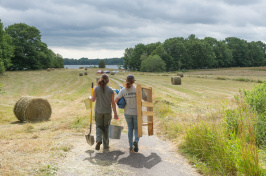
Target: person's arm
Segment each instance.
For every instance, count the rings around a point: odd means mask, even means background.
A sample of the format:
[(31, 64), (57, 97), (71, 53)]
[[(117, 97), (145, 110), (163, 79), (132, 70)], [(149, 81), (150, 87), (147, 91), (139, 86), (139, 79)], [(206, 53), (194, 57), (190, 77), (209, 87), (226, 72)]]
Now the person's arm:
[(113, 111), (114, 113), (114, 119), (119, 119), (117, 113), (116, 108), (116, 104), (114, 100), (114, 92), (112, 95), (112, 103), (111, 101)]
[(117, 103), (119, 100), (120, 99), (116, 97), (114, 101), (116, 103), (117, 105)]
[(93, 91), (93, 96), (89, 96), (89, 100), (93, 102), (96, 100), (96, 94), (95, 87)]
[(117, 103), (123, 96), (123, 90), (124, 89), (120, 90), (115, 99), (114, 101), (117, 105)]

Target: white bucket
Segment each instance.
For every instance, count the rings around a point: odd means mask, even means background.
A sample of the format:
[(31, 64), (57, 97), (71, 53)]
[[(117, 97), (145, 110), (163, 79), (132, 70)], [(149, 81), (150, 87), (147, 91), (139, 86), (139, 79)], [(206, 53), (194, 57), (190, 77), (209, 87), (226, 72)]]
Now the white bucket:
[(122, 126), (110, 125), (109, 126), (109, 138), (116, 139), (120, 139), (122, 130), (123, 130), (123, 127)]

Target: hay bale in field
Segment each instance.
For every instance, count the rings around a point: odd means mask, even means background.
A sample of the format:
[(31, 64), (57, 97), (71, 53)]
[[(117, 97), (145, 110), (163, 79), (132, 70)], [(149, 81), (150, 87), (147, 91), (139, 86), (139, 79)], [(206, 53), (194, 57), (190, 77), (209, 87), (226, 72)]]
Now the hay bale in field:
[(84, 75), (87, 75), (87, 72), (84, 72)]
[(113, 72), (111, 72), (111, 75), (115, 75), (115, 73)]
[(41, 98), (29, 97), (21, 97), (16, 103), (13, 110), (15, 115), (19, 121), (37, 121), (48, 120), (51, 116), (52, 111), (51, 107), (49, 103), (46, 99)]
[(54, 68), (52, 68), (52, 71), (54, 71)]
[(84, 69), (84, 67), (79, 67), (79, 69)]
[(85, 67), (85, 70), (87, 70), (87, 67)]
[(183, 73), (177, 73), (177, 76), (184, 77)]
[(79, 76), (83, 76), (83, 73), (79, 73)]
[(181, 77), (179, 76), (174, 76), (176, 77), (171, 77), (171, 81), (172, 85), (181, 85)]
[(47, 68), (47, 71), (51, 71), (51, 68)]

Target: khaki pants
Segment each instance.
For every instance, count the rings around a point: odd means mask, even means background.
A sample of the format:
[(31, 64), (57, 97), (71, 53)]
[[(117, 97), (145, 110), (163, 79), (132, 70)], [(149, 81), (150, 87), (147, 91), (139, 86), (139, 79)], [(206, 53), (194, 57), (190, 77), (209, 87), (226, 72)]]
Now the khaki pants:
[(103, 147), (105, 148), (109, 148), (109, 127), (112, 116), (112, 114), (111, 113), (103, 114), (99, 114), (95, 112), (96, 129), (96, 142), (103, 142)]

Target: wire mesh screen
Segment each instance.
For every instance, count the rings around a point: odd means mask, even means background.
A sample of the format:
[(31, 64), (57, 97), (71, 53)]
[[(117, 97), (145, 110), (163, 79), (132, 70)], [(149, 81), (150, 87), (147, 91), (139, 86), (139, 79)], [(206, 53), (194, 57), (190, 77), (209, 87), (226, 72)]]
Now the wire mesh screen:
[[(145, 102), (151, 102), (152, 96), (151, 98), (152, 94), (151, 96), (151, 91), (150, 89), (142, 88), (142, 101)], [(145, 123), (149, 121), (151, 121), (150, 117), (144, 116), (142, 116), (143, 123)], [(150, 111), (151, 109), (152, 108), (146, 107), (142, 107), (142, 111)]]

